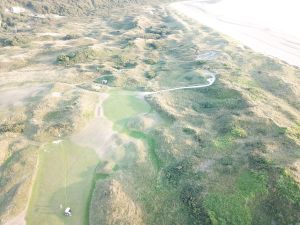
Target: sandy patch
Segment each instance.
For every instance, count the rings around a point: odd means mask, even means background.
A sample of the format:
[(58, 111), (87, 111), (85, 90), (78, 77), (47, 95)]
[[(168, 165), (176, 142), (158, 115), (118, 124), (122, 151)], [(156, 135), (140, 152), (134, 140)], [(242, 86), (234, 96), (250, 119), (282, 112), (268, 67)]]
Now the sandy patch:
[(16, 88), (12, 89), (2, 90), (0, 92), (0, 105), (1, 107), (11, 105), (23, 105), (27, 98), (35, 97), (36, 96), (41, 92), (47, 89), (46, 88), (45, 86), (32, 86), (30, 87)]
[(25, 217), (26, 215), (26, 210), (24, 210), (24, 211), (14, 218), (5, 223), (5, 225), (26, 225)]
[(54, 92), (50, 95), (55, 98), (59, 98), (63, 95), (59, 92)]
[(82, 146), (88, 147), (94, 149), (100, 158), (103, 158), (105, 154), (105, 146), (107, 146), (114, 135), (113, 126), (112, 122), (111, 122), (103, 116), (103, 114), (102, 103), (108, 98), (108, 94), (100, 94), (99, 101), (95, 109), (95, 116), (81, 131), (76, 134), (73, 135), (71, 139), (75, 143)]

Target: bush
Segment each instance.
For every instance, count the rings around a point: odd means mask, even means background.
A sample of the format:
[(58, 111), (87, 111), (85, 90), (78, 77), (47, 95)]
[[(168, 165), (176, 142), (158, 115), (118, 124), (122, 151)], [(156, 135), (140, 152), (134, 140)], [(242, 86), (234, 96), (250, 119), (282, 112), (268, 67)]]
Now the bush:
[(233, 158), (229, 156), (225, 156), (219, 160), (222, 165), (227, 166), (234, 164), (233, 163)]
[(123, 55), (119, 56), (115, 56), (115, 60), (116, 66), (113, 66), (118, 69), (123, 68), (133, 68), (137, 65), (136, 58), (131, 56), (128, 56)]
[(158, 35), (158, 38), (161, 38), (166, 36), (172, 33), (170, 31), (166, 26), (161, 26), (159, 27), (152, 27), (146, 28), (145, 32), (148, 33), (156, 35)]
[(83, 49), (78, 51), (72, 52), (68, 54), (64, 54), (57, 57), (57, 63), (65, 65), (70, 65), (78, 63), (83, 63), (91, 61), (95, 59), (99, 56), (97, 52), (95, 50), (88, 48), (87, 49)]
[(164, 174), (169, 184), (175, 185), (175, 187), (179, 183), (181, 178), (189, 172), (191, 165), (187, 160), (185, 160), (171, 165), (164, 170)]
[(150, 58), (146, 59), (145, 58), (144, 62), (149, 65), (153, 65), (157, 64), (157, 61), (154, 60)]
[(156, 44), (152, 42), (151, 43), (147, 43), (147, 47), (150, 49), (153, 49), (154, 50), (158, 48), (157, 44)]
[(64, 35), (63, 40), (67, 40), (78, 39), (79, 37), (79, 35), (73, 34), (69, 34), (65, 36)]
[(199, 186), (193, 185), (187, 184), (189, 185), (184, 186), (180, 194), (180, 199), (188, 209), (188, 211), (192, 218), (194, 224), (208, 225), (212, 223), (211, 222), (206, 210), (204, 206), (203, 205), (203, 200), (202, 196), (203, 188)]
[(235, 127), (231, 130), (231, 134), (235, 137), (240, 138), (245, 138), (247, 136), (247, 132), (243, 129), (239, 127)]
[(271, 165), (272, 165), (270, 161), (269, 161), (263, 156), (259, 154), (254, 152), (255, 153), (250, 153), (248, 156), (248, 160), (250, 168), (257, 170), (267, 170), (271, 169)]
[(154, 71), (148, 71), (146, 72), (145, 73), (145, 77), (148, 79), (152, 79), (156, 77), (157, 75), (158, 74)]
[(0, 40), (1, 45), (4, 46), (22, 46), (27, 44), (31, 41), (30, 40), (28, 37), (22, 36), (14, 36), (16, 37), (9, 38), (5, 38)]
[(23, 123), (9, 124), (5, 123), (0, 125), (0, 134), (3, 133), (9, 132), (16, 133), (23, 133), (25, 128), (25, 124)]
[(67, 55), (61, 55), (57, 57), (57, 62), (61, 64), (66, 64), (70, 61), (70, 57)]

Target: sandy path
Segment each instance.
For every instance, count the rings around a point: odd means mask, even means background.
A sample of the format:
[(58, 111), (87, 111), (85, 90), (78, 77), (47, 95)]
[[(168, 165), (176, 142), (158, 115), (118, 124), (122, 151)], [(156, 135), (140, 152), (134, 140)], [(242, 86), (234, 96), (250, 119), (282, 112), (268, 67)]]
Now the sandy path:
[(151, 92), (141, 92), (137, 93), (137, 95), (142, 97), (157, 94), (179, 90), (194, 89), (196, 89), (210, 86), (216, 81), (216, 77), (215, 74), (212, 73), (207, 71), (207, 74), (211, 77), (207, 78), (207, 84), (201, 84), (186, 86), (178, 87), (167, 89)]
[(296, 1), (286, 0), (271, 1), (247, 0), (243, 1), (237, 0), (206, 1), (196, 0), (179, 2), (170, 4), (170, 8), (184, 15), (234, 38), (249, 47), (258, 52), (281, 59), (292, 65), (300, 66), (300, 31), (298, 28), (300, 19), (300, 15), (295, 9), (299, 8), (300, 4)]
[(17, 216), (5, 223), (5, 225), (25, 225), (26, 223), (25, 219), (26, 215), (26, 210), (25, 210)]
[(115, 133), (113, 130), (113, 123), (104, 117), (102, 104), (110, 95), (104, 93), (99, 95), (99, 101), (95, 108), (95, 117), (80, 131), (72, 136), (71, 138), (73, 142), (79, 145), (87, 147), (94, 149), (100, 158), (103, 158), (106, 152), (106, 147), (109, 143)]

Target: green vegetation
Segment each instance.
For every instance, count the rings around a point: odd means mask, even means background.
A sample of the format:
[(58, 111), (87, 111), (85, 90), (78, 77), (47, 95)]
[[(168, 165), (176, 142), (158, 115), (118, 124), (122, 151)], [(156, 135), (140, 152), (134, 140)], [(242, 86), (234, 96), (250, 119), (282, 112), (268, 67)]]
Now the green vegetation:
[(204, 201), (204, 205), (208, 212), (212, 225), (240, 225), (242, 224), (247, 225), (251, 225), (251, 216), (250, 209), (245, 206), (245, 201), (243, 197), (239, 194), (229, 194), (218, 193), (214, 194), (210, 194), (206, 197)]
[(146, 33), (149, 33), (155, 35), (156, 39), (164, 38), (165, 37), (171, 33), (171, 32), (166, 26), (162, 25), (163, 26), (154, 27), (150, 27), (145, 30)]
[(110, 97), (103, 103), (104, 109), (104, 113), (107, 118), (114, 122), (114, 127), (118, 130), (126, 133), (130, 136), (134, 138), (143, 140), (147, 144), (148, 148), (149, 157), (155, 169), (158, 170), (162, 167), (162, 163), (156, 153), (156, 143), (154, 139), (148, 135), (142, 132), (135, 130), (131, 130), (127, 128), (126, 124), (128, 119), (150, 111), (150, 106), (144, 101), (136, 97), (129, 92), (121, 91), (111, 93)]
[(224, 135), (226, 136), (221, 136), (214, 139), (213, 144), (213, 145), (216, 149), (217, 150), (224, 151), (228, 151), (232, 150), (232, 149), (234, 145), (234, 141), (232, 136), (230, 135)]
[[(54, 13), (80, 16), (44, 19), (30, 17), (30, 24), (23, 14), (1, 19), (6, 28), (0, 30), (12, 33), (18, 28), (18, 34), (32, 31), (35, 41), (29, 46), (25, 36), (0, 35), (4, 56), (10, 59), (14, 55), (18, 60), (4, 60), (2, 71), (13, 71), (9, 73), (3, 73), (2, 89), (19, 88), (19, 83), (45, 82), (54, 88), (43, 92), (41, 99), (26, 98), (25, 105), (10, 104), (0, 109), (0, 175), (0, 223), (24, 210), (30, 187), (36, 159), (37, 149), (29, 149), (27, 145), (40, 145), (38, 170), (27, 216), (28, 225), (48, 223), (52, 225), (73, 224), (89, 225), (133, 224), (194, 225), (268, 225), (275, 224), (290, 225), (299, 224), (300, 194), (299, 184), (294, 180), (299, 171), (299, 105), (297, 87), (294, 80), (299, 70), (288, 65), (253, 53), (248, 49), (242, 50), (208, 27), (191, 26), (189, 30), (174, 18), (172, 13), (162, 7), (141, 7), (142, 0), (137, 2), (137, 7), (110, 8), (116, 6), (125, 5), (133, 1), (71, 0), (52, 1), (24, 0), (4, 0), (4, 7), (17, 3), (30, 8), (31, 12)], [(123, 90), (154, 90), (199, 84), (206, 84), (209, 73), (214, 73), (217, 79), (213, 85), (205, 88), (173, 91), (145, 97), (147, 101), (136, 93)], [(46, 145), (43, 141), (53, 137), (69, 136), (75, 131), (103, 155), (103, 162), (99, 162), (96, 154), (90, 149), (80, 147), (66, 140), (60, 143)], [(104, 114), (114, 124), (114, 133), (110, 129), (109, 123), (95, 116), (96, 93), (87, 90), (101, 92), (112, 88), (102, 106)], [(210, 60), (195, 60), (198, 53), (206, 50), (218, 53)], [(23, 119), (8, 119), (20, 109), (27, 116)], [(72, 207), (74, 217), (63, 217), (63, 209), (68, 206)], [(102, 81), (107, 79), (109, 88), (94, 83), (107, 83)], [(90, 13), (96, 16), (79, 17)], [(80, 30), (80, 37), (72, 33)], [(288, 167), (292, 175), (283, 170)], [(39, 75), (45, 68), (45, 76)], [(73, 87), (65, 84), (80, 84)], [(44, 24), (50, 27), (36, 26)], [(68, 66), (63, 68), (56, 65)]]
[(280, 171), (272, 183), (271, 191), (267, 199), (266, 203), (268, 212), (272, 215), (278, 223), (286, 225), (291, 224), (295, 224), (300, 221), (299, 208), (300, 210), (300, 188), (298, 184), (284, 171)]
[[(27, 223), (30, 225), (41, 224), (46, 221), (49, 223), (58, 225), (61, 224), (76, 224), (80, 225), (87, 224), (89, 203), (89, 196), (92, 189), (95, 169), (98, 163), (97, 156), (92, 150), (76, 146), (69, 141), (64, 141), (58, 144), (50, 144), (41, 149), (39, 156), (39, 164), (38, 173), (36, 178), (27, 216)], [(65, 207), (71, 207), (74, 213), (73, 217), (65, 217), (63, 214)], [(61, 204), (63, 208), (59, 208)]]
[(64, 35), (63, 40), (69, 40), (78, 39), (80, 36), (76, 34), (69, 34), (65, 36)]
[(247, 137), (247, 132), (243, 129), (239, 127), (235, 127), (231, 130), (231, 134), (235, 137), (239, 138), (243, 138)]
[(300, 123), (296, 123), (294, 126), (287, 129), (287, 134), (292, 137), (298, 140), (300, 140)]
[(237, 187), (239, 191), (245, 198), (252, 199), (255, 197), (255, 194), (260, 193), (266, 194), (267, 190), (267, 181), (265, 175), (250, 171), (245, 171), (241, 173), (237, 180)]
[(149, 157), (151, 162), (156, 170), (158, 171), (162, 168), (163, 164), (159, 157), (157, 156), (156, 152), (157, 146), (155, 140), (156, 139), (154, 139), (148, 135), (142, 132), (138, 131), (129, 130), (127, 133), (132, 137), (134, 138), (141, 139), (147, 143), (148, 147)]
[(92, 61), (101, 56), (101, 54), (105, 54), (102, 52), (102, 53), (97, 51), (90, 48), (87, 48), (66, 54), (60, 55), (57, 58), (57, 63), (68, 66), (68, 65), (72, 65), (74, 64), (87, 62)]
[(157, 75), (158, 74), (154, 71), (146, 71), (145, 73), (145, 77), (148, 79), (152, 79), (156, 77)]
[(137, 65), (137, 60), (135, 56), (131, 55), (118, 55), (114, 57), (115, 66), (114, 66), (116, 69), (133, 68)]
[(10, 215), (16, 216), (23, 211), (26, 206), (26, 201), (30, 192), (29, 192), (34, 175), (36, 165), (37, 157), (37, 150), (34, 146), (25, 147), (16, 143), (12, 143), (7, 152), (2, 152), (6, 149), (1, 148), (1, 154), (9, 153), (6, 159), (1, 162), (0, 171), (1, 176), (0, 181), (0, 221), (4, 221), (7, 217), (8, 213)]
[(28, 36), (24, 36), (18, 35), (20, 36), (15, 36), (13, 37), (0, 39), (0, 44), (3, 46), (24, 46), (30, 43), (30, 38), (26, 37)]
[(21, 122), (12, 124), (8, 123), (0, 124), (0, 134), (3, 133), (9, 132), (16, 133), (23, 133), (23, 132), (25, 128), (25, 123)]
[(133, 117), (143, 113), (146, 113), (150, 111), (150, 106), (144, 101), (134, 96), (133, 93), (128, 92), (124, 91), (115, 91), (117, 92), (112, 92), (109, 97), (104, 103), (103, 105), (104, 109), (104, 113), (106, 117), (115, 123), (121, 122), (131, 117)]
[(265, 177), (261, 174), (249, 171), (243, 171), (237, 179), (236, 183), (236, 187), (233, 191), (233, 193), (211, 193), (206, 196), (204, 200), (204, 204), (210, 218), (211, 224), (215, 225), (236, 224), (234, 225), (245, 224), (252, 224), (251, 206), (253, 200), (259, 195), (267, 193), (267, 185)]

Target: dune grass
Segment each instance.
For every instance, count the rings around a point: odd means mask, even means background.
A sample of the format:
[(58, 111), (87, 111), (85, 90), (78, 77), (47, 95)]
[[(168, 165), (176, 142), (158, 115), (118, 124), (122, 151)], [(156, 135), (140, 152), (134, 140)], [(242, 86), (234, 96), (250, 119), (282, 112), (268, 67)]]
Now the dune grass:
[(223, 193), (219, 192), (211, 193), (207, 195), (204, 201), (204, 205), (209, 215), (212, 224), (230, 224), (234, 225), (245, 224), (252, 224), (252, 216), (251, 205), (253, 200), (259, 195), (267, 193), (267, 183), (266, 178), (263, 174), (250, 171), (242, 171), (237, 178), (235, 185), (234, 185), (232, 193)]
[[(97, 156), (92, 150), (85, 148), (81, 148), (66, 140), (58, 144), (50, 144), (41, 150), (39, 157), (39, 166), (38, 173), (36, 178), (27, 216), (27, 225), (46, 224), (54, 224), (58, 225), (62, 224), (83, 225), (88, 223), (89, 197), (92, 189), (95, 167), (97, 166), (98, 160)], [(71, 207), (73, 212), (73, 217), (65, 217), (63, 214), (65, 207)], [(59, 208), (61, 204), (63, 208)]]
[(142, 132), (130, 130), (126, 132), (132, 137), (135, 138), (140, 139), (147, 143), (148, 147), (148, 153), (150, 160), (155, 168), (157, 170), (161, 169), (163, 165), (162, 162), (156, 153), (155, 149), (157, 148), (155, 139), (146, 134)]

